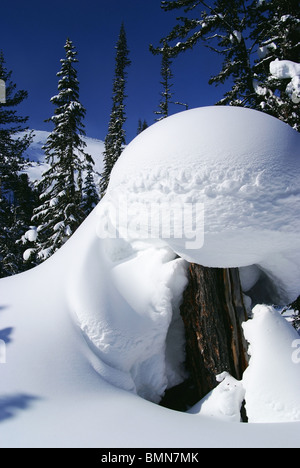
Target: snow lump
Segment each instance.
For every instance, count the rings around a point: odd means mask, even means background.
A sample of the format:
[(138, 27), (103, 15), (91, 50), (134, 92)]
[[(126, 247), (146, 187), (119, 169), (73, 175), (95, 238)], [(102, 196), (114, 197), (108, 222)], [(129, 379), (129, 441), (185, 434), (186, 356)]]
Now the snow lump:
[[(294, 300), (299, 295), (300, 272), (300, 136), (296, 131), (275, 118), (253, 110), (231, 107), (206, 107), (183, 112), (162, 121), (146, 130), (127, 147), (116, 164), (112, 173), (107, 195), (102, 207), (109, 206), (110, 224), (122, 235), (131, 241), (135, 238), (138, 228), (141, 238), (151, 240), (156, 239), (168, 246), (182, 258), (209, 267), (250, 267), (254, 265), (269, 279), (276, 290), (276, 300), (283, 303)], [(172, 210), (172, 216), (167, 216), (164, 209), (166, 205)], [(185, 215), (189, 220), (190, 228), (186, 230)], [(154, 229), (152, 220), (157, 220)]]
[(270, 306), (258, 305), (253, 310), (253, 319), (243, 324), (245, 336), (249, 343), (250, 364), (243, 377), (243, 386), (246, 392), (245, 398), (247, 415), (250, 423), (278, 423), (300, 421), (300, 372), (297, 346), (299, 349), (299, 335), (281, 315)]

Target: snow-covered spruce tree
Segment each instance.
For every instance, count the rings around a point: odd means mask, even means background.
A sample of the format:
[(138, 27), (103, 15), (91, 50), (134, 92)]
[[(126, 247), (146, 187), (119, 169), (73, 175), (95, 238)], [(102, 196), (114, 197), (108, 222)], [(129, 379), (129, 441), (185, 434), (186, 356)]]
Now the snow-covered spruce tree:
[(41, 192), (39, 205), (35, 211), (31, 222), (37, 226), (37, 237), (33, 250), (38, 262), (45, 260), (61, 247), (76, 230), (85, 218), (85, 214), (82, 209), (83, 187), (83, 171), (90, 168), (93, 162), (92, 158), (85, 151), (86, 144), (82, 137), (85, 135), (83, 121), (86, 112), (79, 100), (79, 83), (77, 77), (77, 71), (74, 66), (77, 62), (77, 53), (71, 40), (67, 39), (65, 47), (66, 57), (61, 60), (61, 71), (57, 74), (59, 78), (58, 89), (59, 93), (50, 100), (56, 107), (53, 116), (49, 119), (54, 125), (54, 129), (49, 136), (44, 149), (46, 156), (46, 161), (51, 167), (44, 173), (39, 186)]
[(18, 272), (19, 268), (19, 264), (15, 250), (17, 249), (16, 243), (16, 239), (13, 232), (13, 208), (3, 196), (0, 201), (0, 278), (10, 276)]
[(270, 72), (270, 66), (273, 61), (278, 60), (286, 60), (294, 62), (300, 62), (300, 25), (299, 0), (269, 0), (260, 2), (254, 1), (250, 10), (252, 31), (250, 37), (258, 43), (258, 55), (253, 69), (255, 74), (256, 84), (256, 90), (260, 100), (260, 109), (284, 121), (299, 131), (300, 129), (300, 121), (299, 102), (293, 102), (288, 93), (287, 89), (289, 78), (283, 79), (273, 76)]
[(21, 104), (28, 97), (28, 93), (23, 90), (17, 91), (16, 84), (11, 80), (12, 72), (7, 70), (4, 58), (3, 52), (0, 50), (0, 78), (5, 84), (5, 97), (4, 102), (0, 101), (0, 166), (1, 190), (11, 190), (14, 183), (11, 179), (20, 169), (24, 163), (22, 156), (30, 144), (32, 135), (29, 133), (24, 133), (21, 135), (19, 133), (29, 129), (26, 125), (29, 117), (22, 117), (17, 115), (17, 106)]
[(256, 108), (257, 104), (257, 95), (255, 91), (253, 82), (254, 78), (251, 63), (252, 44), (248, 43), (249, 33), (249, 14), (246, 0), (212, 0), (208, 3), (200, 0), (175, 0), (173, 1), (162, 1), (162, 7), (165, 11), (179, 9), (184, 11), (185, 15), (178, 18), (178, 22), (166, 39), (169, 43), (173, 43), (172, 52), (173, 56), (192, 48), (202, 41), (213, 51), (223, 57), (223, 62), (221, 71), (210, 79), (210, 84), (223, 84), (229, 80), (231, 88), (218, 103), (224, 105), (228, 104)]
[(178, 18), (178, 23), (167, 37), (167, 41), (174, 41), (173, 52), (174, 56), (193, 47), (203, 40), (209, 48), (223, 57), (222, 71), (210, 79), (210, 84), (223, 84), (227, 82), (232, 86), (218, 103), (242, 106), (262, 110), (284, 121), (299, 130), (299, 104), (290, 99), (288, 81), (274, 77), (270, 71), (270, 63), (277, 59), (299, 63), (299, 0), (293, 0), (237, 0), (175, 0), (171, 1), (162, 1), (162, 9), (167, 10), (184, 9), (185, 16)]
[(100, 189), (102, 197), (105, 194), (109, 181), (112, 169), (120, 156), (126, 143), (124, 125), (126, 121), (125, 106), (124, 102), (126, 97), (125, 92), (126, 81), (127, 73), (126, 69), (131, 63), (129, 56), (129, 52), (127, 44), (127, 39), (124, 24), (122, 24), (116, 48), (116, 61), (115, 74), (113, 86), (113, 104), (109, 122), (108, 133), (105, 139), (104, 164), (104, 171), (101, 176)]
[(0, 266), (0, 277), (9, 276), (17, 273), (23, 270), (22, 247), (16, 243), (20, 238), (22, 229), (26, 228), (31, 218), (33, 207), (33, 194), (28, 179), (23, 175), (18, 175), (24, 162), (22, 157), (24, 153), (30, 145), (32, 135), (28, 130), (26, 124), (29, 117), (22, 117), (17, 114), (17, 106), (23, 102), (28, 96), (27, 92), (23, 90), (18, 91), (16, 85), (11, 78), (12, 72), (7, 70), (3, 53), (1, 50), (0, 55), (0, 80), (3, 85), (0, 103)]
[(86, 170), (86, 175), (84, 183), (82, 201), (81, 207), (83, 212), (87, 217), (91, 212), (97, 205), (99, 203), (100, 199), (96, 186), (94, 179), (94, 172), (92, 164), (88, 163)]

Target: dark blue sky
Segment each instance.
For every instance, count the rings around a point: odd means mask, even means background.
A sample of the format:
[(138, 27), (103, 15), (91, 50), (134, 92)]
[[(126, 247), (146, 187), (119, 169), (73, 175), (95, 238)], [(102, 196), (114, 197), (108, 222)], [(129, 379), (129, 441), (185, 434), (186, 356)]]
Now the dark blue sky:
[[(22, 114), (30, 116), (29, 127), (40, 130), (51, 130), (52, 126), (43, 122), (53, 114), (53, 106), (50, 102), (50, 98), (57, 93), (57, 79), (56, 74), (60, 68), (60, 59), (64, 57), (64, 47), (67, 36), (73, 41), (78, 53), (79, 64), (77, 65), (80, 84), (80, 98), (87, 111), (85, 123), (88, 136), (103, 139), (106, 135), (111, 106), (112, 85), (115, 61), (115, 45), (117, 41), (122, 21), (125, 23), (132, 64), (128, 71), (127, 97), (126, 106), (127, 118), (126, 129), (128, 142), (135, 136), (139, 118), (146, 119), (150, 125), (155, 119), (154, 112), (159, 105), (160, 79), (160, 57), (153, 56), (149, 51), (149, 44), (158, 45), (160, 39), (171, 30), (178, 12), (164, 12), (160, 7), (161, 0), (54, 0), (45, 3), (41, 0), (11, 0), (0, 3), (0, 48), (4, 53), (8, 69), (13, 71), (13, 78), (18, 87), (29, 91), (29, 98), (20, 110)], [(218, 71), (220, 63), (218, 58), (203, 46), (186, 53), (174, 61), (173, 67), (174, 79), (174, 99), (188, 103), (190, 107), (195, 107), (214, 104), (223, 94), (222, 89), (207, 85), (210, 76)], [(182, 110), (179, 106), (174, 112)]]

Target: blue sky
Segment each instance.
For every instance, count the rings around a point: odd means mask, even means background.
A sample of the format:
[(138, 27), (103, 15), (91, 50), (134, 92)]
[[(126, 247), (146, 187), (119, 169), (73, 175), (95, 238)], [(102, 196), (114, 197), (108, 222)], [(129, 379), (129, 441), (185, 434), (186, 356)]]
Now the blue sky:
[[(123, 20), (125, 25), (132, 64), (128, 70), (126, 111), (127, 115), (126, 129), (128, 142), (135, 137), (139, 118), (146, 119), (151, 125), (155, 118), (154, 111), (158, 108), (160, 88), (160, 57), (153, 56), (149, 51), (149, 44), (158, 45), (161, 38), (172, 29), (179, 12), (164, 12), (160, 7), (161, 0), (53, 0), (46, 2), (39, 0), (12, 0), (0, 4), (0, 48), (4, 53), (8, 69), (13, 71), (13, 78), (18, 87), (29, 91), (29, 98), (20, 108), (21, 113), (30, 117), (29, 123), (30, 127), (39, 130), (52, 130), (52, 125), (43, 122), (53, 114), (53, 106), (50, 102), (50, 98), (57, 93), (57, 79), (56, 74), (60, 68), (60, 59), (64, 57), (64, 46), (67, 36), (73, 41), (78, 53), (79, 64), (77, 66), (80, 85), (80, 98), (87, 111), (85, 122), (87, 135), (103, 140), (106, 134), (111, 107), (111, 99), (115, 60), (115, 46)], [(172, 70), (174, 74), (174, 99), (188, 103), (190, 107), (213, 105), (223, 94), (222, 88), (217, 88), (208, 85), (209, 77), (220, 69), (219, 58), (202, 46), (186, 53), (174, 61)], [(172, 110), (180, 111), (180, 107)]]

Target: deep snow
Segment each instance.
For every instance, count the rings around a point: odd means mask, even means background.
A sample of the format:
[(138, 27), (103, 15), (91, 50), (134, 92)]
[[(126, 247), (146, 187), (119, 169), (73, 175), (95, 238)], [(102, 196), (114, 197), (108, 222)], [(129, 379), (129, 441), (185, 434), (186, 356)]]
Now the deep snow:
[(7, 363), (0, 366), (0, 447), (157, 447), (177, 448), (182, 447), (299, 447), (300, 423), (278, 424), (228, 424), (210, 417), (184, 414), (165, 409), (109, 384), (105, 380), (105, 366), (99, 357), (96, 349), (89, 344), (77, 325), (73, 314), (72, 297), (77, 288), (73, 278), (79, 273), (84, 280), (79, 289), (89, 288), (93, 293), (93, 300), (100, 296), (101, 277), (99, 273), (101, 262), (94, 229), (97, 217), (94, 212), (64, 248), (43, 265), (30, 272), (11, 279), (1, 280), (0, 336), (9, 329), (9, 342), (7, 346)]
[(245, 396), (245, 390), (242, 382), (240, 382), (235, 379), (226, 372), (218, 376), (217, 375), (218, 386), (201, 401), (188, 411), (188, 413), (211, 417), (218, 420), (222, 420), (228, 422), (241, 422), (241, 409)]
[[(131, 239), (134, 224), (118, 226), (124, 237), (105, 239), (102, 234), (113, 231), (117, 205), (116, 188), (132, 202), (148, 200), (176, 201), (186, 194), (189, 200), (208, 202), (209, 212), (204, 224), (205, 240), (203, 249), (190, 251), (193, 258), (208, 258), (213, 251), (213, 264), (218, 261), (217, 255), (228, 247), (230, 251), (219, 258), (220, 267), (226, 258), (235, 266), (252, 267), (244, 271), (244, 281), (250, 289), (265, 272), (279, 275), (286, 292), (292, 295), (299, 273), (297, 250), (299, 242), (295, 233), (299, 220), (289, 218), (293, 200), (296, 213), (299, 181), (298, 145), (299, 136), (274, 119), (241, 109), (208, 109), (183, 113), (156, 125), (130, 145), (117, 164), (107, 196), (63, 248), (41, 266), (25, 274), (0, 281), (0, 339), (6, 341), (6, 364), (0, 364), (0, 447), (299, 447), (300, 422), (277, 424), (229, 424), (219, 420), (219, 416), (236, 421), (244, 389), (252, 421), (258, 421), (256, 400), (260, 398), (265, 422), (287, 419), (292, 422), (299, 417), (289, 409), (290, 394), (298, 402), (294, 389), (300, 370), (299, 363), (292, 361), (294, 354), (292, 330), (286, 331), (277, 312), (258, 306), (260, 311), (246, 327), (246, 336), (251, 343), (251, 362), (242, 387), (227, 376), (214, 393), (213, 410), (202, 402), (208, 411), (196, 415), (179, 413), (162, 408), (140, 397), (157, 401), (165, 389), (184, 378), (184, 349), (183, 330), (178, 319), (178, 308), (186, 282), (186, 261), (175, 256), (177, 252), (188, 257), (184, 240), (159, 238)], [(266, 260), (263, 254), (265, 246), (272, 257), (272, 270), (256, 269), (254, 258)], [(284, 281), (294, 260), (293, 288), (288, 289)], [(279, 419), (267, 412), (270, 392)], [(251, 253), (243, 253), (244, 235), (250, 243), (252, 228), (254, 245), (246, 244)], [(276, 390), (276, 377), (284, 381), (278, 394)], [(272, 185), (263, 171), (263, 161), (267, 174), (275, 176)], [(277, 359), (273, 374), (269, 368), (271, 359)], [(202, 132), (211, 136), (211, 141), (196, 136)], [(240, 190), (247, 183), (253, 190)], [(237, 165), (236, 169), (229, 169), (229, 162)], [(251, 213), (247, 222), (246, 207)], [(144, 178), (138, 179), (142, 167)], [(147, 162), (147, 155), (155, 158)]]
[(263, 306), (256, 306), (253, 311), (253, 319), (243, 324), (245, 336), (249, 343), (250, 365), (243, 376), (243, 387), (245, 388), (246, 410), (250, 422), (275, 422), (300, 421), (300, 367), (295, 352), (299, 346), (299, 336), (295, 329), (275, 310), (271, 307)]
[[(271, 278), (277, 289), (278, 302), (287, 303), (296, 299), (299, 293), (300, 263), (300, 185), (300, 138), (298, 133), (277, 119), (256, 111), (240, 108), (211, 107), (192, 110), (175, 115), (147, 129), (127, 147), (113, 170), (107, 198), (102, 206), (108, 205), (107, 211), (112, 225), (116, 224), (122, 235), (131, 239), (136, 236), (138, 223), (141, 237), (160, 238), (173, 250), (186, 260), (210, 267), (245, 267), (256, 265)], [(172, 228), (178, 232), (178, 227), (183, 226), (181, 239), (178, 235), (164, 236), (170, 229), (170, 219), (165, 213), (164, 206), (173, 208)], [(154, 210), (154, 219), (160, 219), (158, 235), (152, 232)], [(128, 219), (122, 216), (127, 205)], [(160, 210), (155, 211), (155, 206), (161, 206)], [(189, 224), (184, 218), (186, 213), (188, 218)]]

